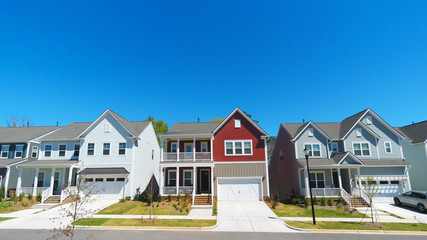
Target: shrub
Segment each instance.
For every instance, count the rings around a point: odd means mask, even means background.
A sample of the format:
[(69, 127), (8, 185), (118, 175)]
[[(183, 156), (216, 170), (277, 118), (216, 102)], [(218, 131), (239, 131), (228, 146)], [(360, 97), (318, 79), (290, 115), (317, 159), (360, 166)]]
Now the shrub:
[(135, 194), (133, 198), (134, 201), (136, 201), (140, 200), (141, 192), (140, 191), (140, 187), (138, 187), (137, 189), (136, 187), (136, 191)]
[(318, 205), (319, 201), (317, 198), (318, 197), (313, 197), (313, 205)]
[(157, 204), (156, 207), (159, 207), (159, 204)]
[(274, 195), (274, 201), (280, 201), (280, 197), (278, 192), (276, 191)]
[(341, 210), (342, 206), (342, 204), (341, 203), (337, 203), (337, 210)]
[(181, 199), (181, 195), (179, 193), (177, 196), (177, 201), (179, 202)]
[(272, 206), (273, 210), (274, 208), (275, 210), (278, 205), (278, 202), (276, 201), (274, 201)]
[(175, 208), (177, 207), (176, 204), (172, 204), (172, 207)]
[(156, 203), (157, 202), (161, 202), (162, 200), (162, 198), (160, 194), (158, 194), (155, 198)]
[(26, 198), (23, 198), (21, 201), (22, 206), (27, 207), (29, 204), (30, 202), (31, 201)]
[(328, 198), (327, 201), (328, 206), (333, 206), (333, 202), (332, 198)]
[(178, 202), (177, 204), (179, 207), (180, 203), (180, 202)]
[(185, 211), (187, 212), (185, 213), (189, 213), (189, 209), (187, 207)]
[(27, 195), (28, 200), (32, 201), (33, 197), (33, 195), (31, 193)]
[(342, 197), (338, 197), (337, 202), (337, 204), (343, 205), (344, 203), (344, 199)]
[(322, 206), (326, 206), (326, 198), (324, 197), (323, 196), (320, 200), (321, 207)]
[(268, 202), (270, 202), (272, 200), (268, 197), (269, 196), (265, 197), (265, 201)]
[(213, 204), (213, 214), (216, 215), (217, 215), (217, 204), (216, 200)]
[(189, 201), (190, 197), (190, 194), (189, 193), (185, 193), (184, 197), (184, 201), (187, 201), (185, 202)]
[(298, 198), (295, 197), (290, 199), (290, 204), (295, 205), (299, 204), (298, 203)]
[(126, 201), (130, 201), (131, 199), (131, 197), (125, 197), (125, 198)]
[(306, 197), (303, 198), (303, 203), (306, 208), (309, 206), (309, 199)]
[(4, 198), (5, 196), (5, 186), (3, 185), (1, 185), (0, 192), (0, 200)]
[(182, 208), (178, 211), (181, 213), (182, 213)]
[(39, 202), (41, 202), (42, 197), (41, 193), (38, 193), (36, 197), (36, 201)]
[(188, 202), (183, 202), (182, 207), (185, 208), (188, 206)]
[(171, 196), (170, 193), (167, 197), (167, 201), (169, 201), (170, 203), (171, 199)]
[(21, 201), (22, 201), (23, 198), (25, 198), (25, 194), (24, 193), (20, 193), (18, 197), (18, 200)]

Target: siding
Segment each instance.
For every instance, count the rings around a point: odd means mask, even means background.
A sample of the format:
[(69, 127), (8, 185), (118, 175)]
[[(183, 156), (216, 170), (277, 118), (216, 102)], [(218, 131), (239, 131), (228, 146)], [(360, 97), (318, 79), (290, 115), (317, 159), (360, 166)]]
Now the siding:
[[(370, 156), (356, 156), (360, 159), (378, 159), (377, 148), (376, 140), (374, 136), (373, 136), (358, 124), (355, 128), (352, 129), (345, 139), (345, 142), (344, 142), (346, 150), (352, 152), (354, 155), (353, 147), (353, 143), (360, 142), (369, 142), (370, 148)], [(356, 128), (362, 128), (362, 136), (357, 138), (356, 133)]]
[(423, 143), (415, 144), (411, 144), (408, 140), (403, 140), (402, 145), (406, 161), (410, 163), (411, 167), (409, 170), (412, 189), (421, 190), (427, 190), (427, 183), (425, 173), (426, 175), (427, 163), (427, 144)]
[[(315, 158), (328, 158), (327, 151), (327, 139), (314, 128), (313, 129), (313, 136), (308, 136), (308, 128), (312, 128), (309, 125), (300, 136), (296, 139), (295, 144), (297, 144), (298, 154), (298, 158), (304, 158), (304, 151), (303, 153), (304, 148), (304, 144), (309, 144), (311, 143), (320, 144), (321, 156)], [(315, 157), (310, 157), (313, 158)]]
[(361, 175), (403, 175), (405, 172), (405, 167), (367, 167), (363, 168), (362, 166), (361, 171)]

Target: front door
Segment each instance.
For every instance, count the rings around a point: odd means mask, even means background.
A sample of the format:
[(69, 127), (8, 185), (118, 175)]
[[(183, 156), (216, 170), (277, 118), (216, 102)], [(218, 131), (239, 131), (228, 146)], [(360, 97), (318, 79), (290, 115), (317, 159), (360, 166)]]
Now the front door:
[(201, 177), (200, 182), (201, 180), (200, 187), (200, 192), (203, 193), (209, 193), (210, 189), (210, 170), (201, 170), (200, 173), (201, 173)]
[(53, 191), (54, 195), (60, 194), (60, 189), (58, 189), (59, 183), (60, 172), (55, 172), (54, 177), (54, 182)]

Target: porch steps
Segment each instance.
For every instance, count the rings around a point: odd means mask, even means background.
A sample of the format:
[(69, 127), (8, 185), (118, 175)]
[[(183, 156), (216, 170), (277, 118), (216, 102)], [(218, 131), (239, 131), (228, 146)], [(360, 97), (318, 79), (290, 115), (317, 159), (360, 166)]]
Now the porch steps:
[(351, 202), (352, 208), (369, 207), (369, 205), (363, 198), (356, 196), (352, 196), (351, 198)]
[(49, 197), (43, 202), (46, 204), (59, 204), (60, 202), (61, 196), (59, 195), (54, 195)]
[(194, 205), (212, 205), (211, 199), (211, 195), (197, 195), (199, 196), (195, 196), (194, 203)]

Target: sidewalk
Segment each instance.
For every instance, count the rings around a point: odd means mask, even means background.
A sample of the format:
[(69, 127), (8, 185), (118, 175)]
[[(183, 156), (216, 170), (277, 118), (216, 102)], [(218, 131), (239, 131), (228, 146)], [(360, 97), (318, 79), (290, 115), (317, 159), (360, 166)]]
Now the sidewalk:
[[(365, 219), (359, 218), (322, 218), (316, 217), (316, 221), (321, 222), (321, 221), (330, 222), (362, 222), (360, 221), (366, 222), (370, 222), (373, 220), (370, 218), (363, 218)], [(387, 223), (385, 222), (394, 223), (419, 223), (417, 220), (413, 219), (401, 219), (390, 216), (385, 216), (380, 218), (378, 222), (380, 222)], [(308, 221), (308, 222), (312, 221), (312, 217), (281, 217), (279, 218), (285, 221)]]

